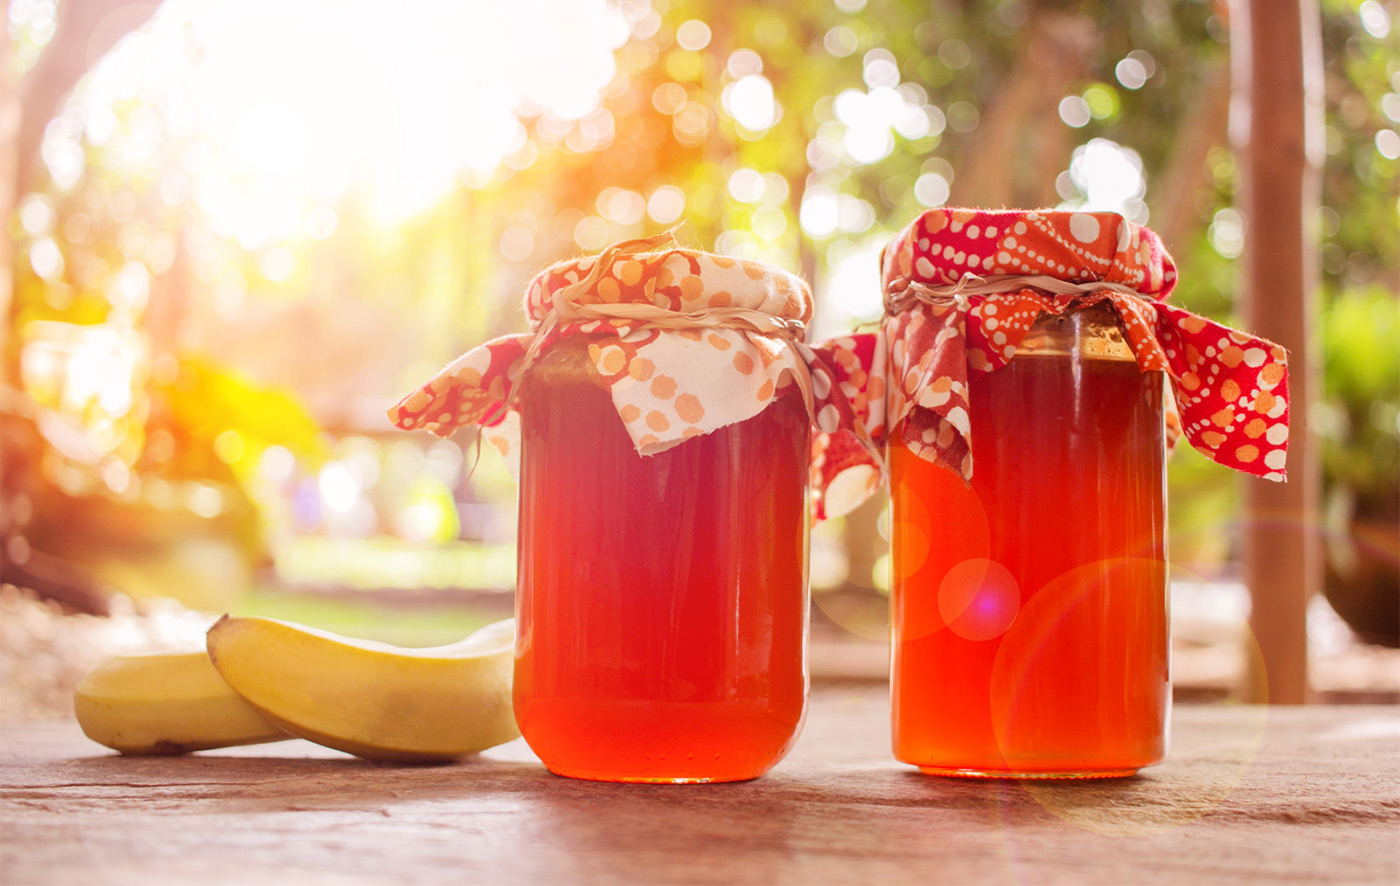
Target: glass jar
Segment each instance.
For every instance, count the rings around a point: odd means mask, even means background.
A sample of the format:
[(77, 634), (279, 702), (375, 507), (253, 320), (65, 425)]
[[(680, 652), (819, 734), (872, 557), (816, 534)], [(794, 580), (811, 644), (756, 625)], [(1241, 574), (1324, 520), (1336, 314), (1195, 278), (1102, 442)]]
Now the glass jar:
[(754, 779), (776, 764), (791, 747), (804, 719), (806, 694), (809, 417), (795, 386), (754, 416), (644, 457), (635, 450), (606, 388), (593, 378), (584, 335), (560, 339), (527, 371), (520, 399), (521, 449), (515, 712), (523, 737), (549, 769), (558, 774), (585, 779), (634, 782), (706, 782)]
[(1164, 373), (1141, 371), (1106, 301), (1039, 317), (1007, 366), (970, 376), (972, 483), (908, 450), (898, 428), (890, 436), (893, 651), (892, 684), (893, 743), (896, 757), (933, 774), (996, 777), (1095, 777), (1128, 775), (1165, 757), (1170, 700), (1164, 470)]

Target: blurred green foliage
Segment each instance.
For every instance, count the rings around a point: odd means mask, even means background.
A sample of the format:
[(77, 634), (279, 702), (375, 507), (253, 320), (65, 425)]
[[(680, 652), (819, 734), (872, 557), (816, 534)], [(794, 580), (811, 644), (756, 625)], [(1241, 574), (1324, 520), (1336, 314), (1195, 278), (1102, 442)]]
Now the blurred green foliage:
[[(248, 482), (256, 470), (261, 455), (271, 445), (282, 445), (313, 469), (330, 454), (321, 427), (298, 399), (283, 389), (271, 388), (255, 383), (244, 374), (196, 355), (189, 355), (180, 361), (173, 382), (158, 382), (152, 387), (157, 399), (168, 411), (150, 424), (164, 424), (184, 438), (172, 444), (173, 456), (162, 470), (171, 476), (182, 478), (210, 477), (218, 464), (227, 465), (239, 482)], [(161, 465), (141, 462), (138, 467), (160, 471)], [(143, 453), (151, 457), (150, 446)]]
[(1325, 405), (1321, 413), (1324, 441), (1324, 470), (1333, 494), (1346, 496), (1346, 518), (1357, 516), (1367, 519), (1400, 520), (1400, 308), (1394, 295), (1377, 286), (1335, 301), (1323, 319)]
[(256, 588), (237, 604), (236, 613), (277, 619), (315, 626), (346, 636), (412, 647), (443, 645), (459, 641), (479, 628), (509, 615), (509, 597), (494, 607), (481, 605), (465, 607), (459, 604), (414, 604), (401, 598), (373, 600), (291, 594), (282, 589)]

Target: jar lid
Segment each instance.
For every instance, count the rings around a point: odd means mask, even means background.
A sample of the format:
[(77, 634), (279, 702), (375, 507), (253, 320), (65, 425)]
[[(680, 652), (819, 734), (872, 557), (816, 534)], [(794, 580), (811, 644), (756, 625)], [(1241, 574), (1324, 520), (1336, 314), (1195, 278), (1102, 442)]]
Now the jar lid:
[(1112, 213), (941, 208), (925, 212), (895, 237), (881, 256), (887, 313), (880, 334), (888, 349), (885, 413), (871, 428), (876, 435), (898, 432), (911, 451), (971, 479), (973, 468), (971, 438), (982, 431), (970, 425), (970, 374), (996, 371), (1010, 363), (1038, 317), (1098, 303), (1110, 304), (1126, 342), (1142, 372), (1161, 371), (1170, 379), (1178, 416), (1168, 415), (1168, 428), (1179, 428), (1199, 451), (1218, 463), (1273, 480), (1284, 480), (1288, 434), (1287, 355), (1278, 344), (1231, 329), (1165, 302), (1176, 281), (1176, 267), (1155, 233)]
[(1140, 294), (1160, 301), (1169, 295), (1176, 282), (1176, 266), (1155, 233), (1112, 212), (1079, 212), (1044, 210), (996, 210), (943, 208), (927, 210), (898, 234), (883, 251), (883, 275), (886, 292), (902, 290), (912, 283), (927, 285), (956, 284), (966, 276), (1041, 275), (1072, 283), (1104, 282), (1128, 287)]
[(560, 262), (543, 271), (529, 284), (523, 301), (532, 333), (499, 338), (468, 351), (388, 411), (391, 420), (401, 429), (425, 429), (444, 437), (465, 424), (502, 427), (489, 438), (508, 459), (517, 453), (515, 425), (505, 420), (515, 405), (520, 382), (537, 357), (563, 336), (585, 337), (589, 377), (609, 392), (615, 411), (640, 455), (660, 453), (689, 439), (756, 416), (794, 388), (801, 392), (818, 442), (812, 453), (816, 513), (834, 514), (854, 507), (879, 484), (881, 460), (850, 398), (858, 392), (822, 346), (807, 346), (802, 339), (813, 309), (810, 288), (798, 277), (769, 265), (687, 249), (648, 251), (659, 238), (615, 244), (599, 255)]
[[(523, 306), (533, 329), (543, 322), (552, 311), (621, 304), (649, 305), (661, 310), (687, 314), (717, 310), (742, 309), (805, 325), (812, 317), (813, 305), (810, 287), (797, 276), (768, 264), (682, 248), (654, 252), (584, 257), (557, 262), (536, 276), (527, 287)], [(589, 279), (599, 261), (606, 261), (608, 266)]]

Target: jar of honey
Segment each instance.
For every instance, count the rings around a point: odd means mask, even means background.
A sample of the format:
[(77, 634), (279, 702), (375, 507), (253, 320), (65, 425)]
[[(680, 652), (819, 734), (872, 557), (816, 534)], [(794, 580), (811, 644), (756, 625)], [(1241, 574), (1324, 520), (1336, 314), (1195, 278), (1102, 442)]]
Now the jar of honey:
[(1286, 374), (1283, 350), (1161, 303), (1173, 285), (1176, 270), (1154, 234), (1111, 213), (933, 211), (901, 233), (884, 253), (887, 435), (891, 499), (892, 715), (895, 756), (932, 774), (1021, 778), (1122, 776), (1161, 761), (1167, 752), (1170, 687), (1164, 463), (1178, 420), (1196, 445), (1217, 461), (1280, 480), (1287, 435)]
[(525, 295), (533, 334), (497, 340), (464, 356), (390, 413), (400, 426), (444, 430), (469, 421), (490, 421), (506, 406), (518, 413), (518, 446), (520, 487), (515, 712), (523, 737), (548, 768), (559, 775), (606, 781), (673, 783), (748, 780), (766, 772), (790, 750), (803, 722), (807, 692), (808, 534), (811, 495), (826, 487), (821, 471), (813, 491), (813, 436), (863, 436), (819, 352), (800, 343), (813, 304), (801, 279), (766, 265), (683, 249), (641, 253), (643, 242), (614, 247), (598, 257), (560, 263), (539, 274)]

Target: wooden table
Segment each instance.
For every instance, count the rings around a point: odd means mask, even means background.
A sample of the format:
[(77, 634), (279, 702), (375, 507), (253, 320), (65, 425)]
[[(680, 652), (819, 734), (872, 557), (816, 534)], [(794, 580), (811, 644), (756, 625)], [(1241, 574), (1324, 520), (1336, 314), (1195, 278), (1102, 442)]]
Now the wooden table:
[(1235, 706), (1180, 706), (1174, 717), (1174, 750), (1168, 762), (1133, 779), (1055, 784), (946, 780), (923, 776), (889, 757), (885, 691), (871, 688), (831, 688), (815, 693), (805, 733), (792, 755), (762, 780), (736, 785), (634, 786), (588, 783), (550, 776), (519, 741), (453, 766), (409, 767), (369, 764), (299, 741), (170, 759), (120, 758), (87, 741), (72, 722), (16, 724), (0, 729), (0, 882), (8, 884), (149, 884), (620, 883), (1348, 883), (1400, 883), (1400, 718), (1395, 707), (1264, 708)]

